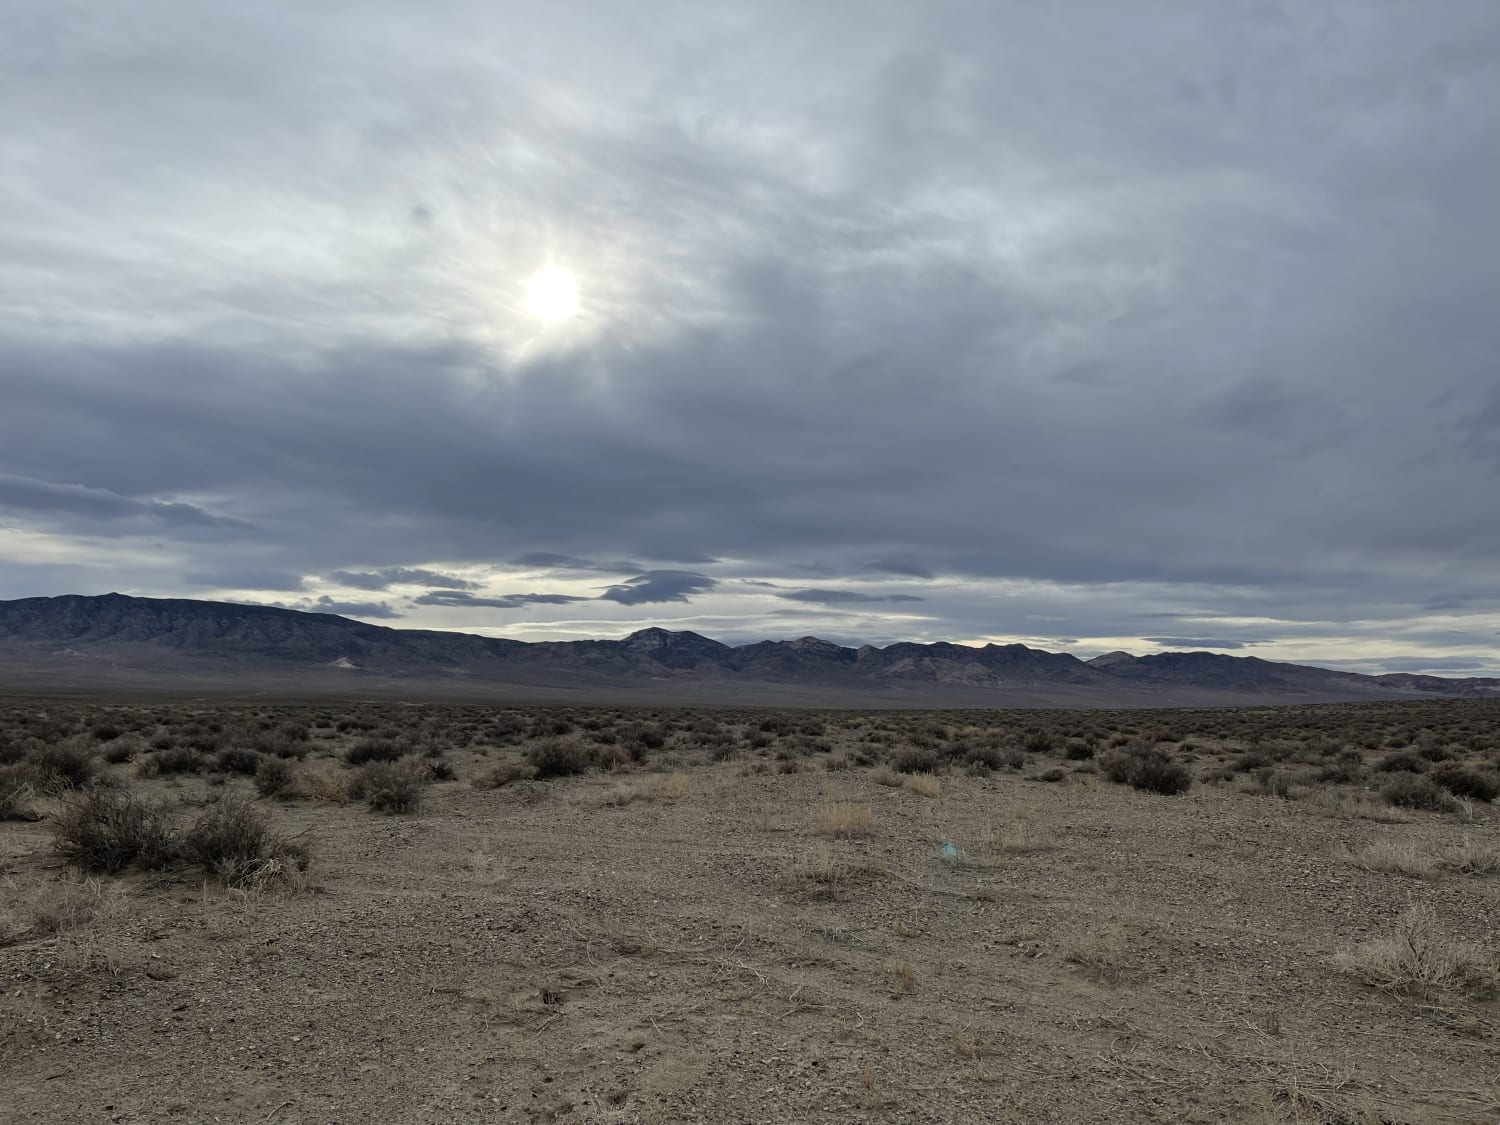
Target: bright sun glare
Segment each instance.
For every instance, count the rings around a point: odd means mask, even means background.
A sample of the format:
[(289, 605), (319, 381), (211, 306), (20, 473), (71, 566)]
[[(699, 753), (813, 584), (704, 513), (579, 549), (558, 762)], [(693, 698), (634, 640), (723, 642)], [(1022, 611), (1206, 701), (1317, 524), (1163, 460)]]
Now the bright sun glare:
[(525, 296), (524, 307), (529, 314), (543, 321), (554, 322), (571, 318), (577, 314), (579, 305), (579, 292), (576, 278), (571, 271), (558, 267), (548, 267), (535, 274), (525, 282)]

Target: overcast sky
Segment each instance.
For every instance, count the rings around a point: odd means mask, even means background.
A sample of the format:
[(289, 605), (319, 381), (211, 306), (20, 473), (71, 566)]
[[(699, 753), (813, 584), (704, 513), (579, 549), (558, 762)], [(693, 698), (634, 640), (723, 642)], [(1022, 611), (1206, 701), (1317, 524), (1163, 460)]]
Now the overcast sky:
[(1368, 670), (1500, 671), (1500, 5), (1493, 0), (1059, 0), (539, 3), (383, 0), (209, 4), (196, 0), (0, 0), (0, 598), (106, 591), (289, 604), (394, 624), (534, 638), (620, 635), (646, 625), (694, 629), (731, 642), (816, 634), (844, 641), (1015, 641), (1081, 653), (1197, 647)]

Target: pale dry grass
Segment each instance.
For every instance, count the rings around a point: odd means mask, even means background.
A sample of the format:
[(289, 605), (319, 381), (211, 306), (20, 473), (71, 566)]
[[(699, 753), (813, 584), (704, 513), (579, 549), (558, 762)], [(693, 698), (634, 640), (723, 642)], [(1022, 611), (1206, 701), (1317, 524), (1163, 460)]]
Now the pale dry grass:
[(1364, 871), (1418, 878), (1430, 877), (1436, 873), (1437, 865), (1432, 855), (1413, 844), (1388, 841), (1379, 841), (1361, 847), (1348, 849), (1343, 853), (1342, 858), (1345, 862)]
[(602, 797), (602, 803), (611, 806), (623, 806), (639, 801), (676, 801), (685, 796), (691, 787), (688, 777), (680, 771), (664, 775), (655, 775), (634, 781), (617, 783)]
[(1025, 854), (1049, 850), (1057, 846), (1050, 832), (1030, 818), (1022, 816), (997, 826), (990, 824), (981, 838), (982, 848), (991, 853)]
[(942, 792), (942, 784), (939, 779), (931, 775), (916, 774), (908, 776), (903, 779), (902, 786), (905, 790), (926, 798), (938, 798)]
[(892, 999), (898, 999), (908, 994), (913, 990), (916, 980), (914, 969), (909, 963), (899, 962), (888, 967), (888, 973), (891, 983), (891, 995)]
[(875, 784), (892, 788), (902, 787), (905, 776), (888, 765), (883, 764), (870, 771), (868, 776)]
[(1469, 836), (1459, 843), (1442, 845), (1381, 841), (1345, 851), (1341, 858), (1346, 862), (1363, 870), (1419, 878), (1429, 878), (1443, 872), (1472, 876), (1500, 874), (1500, 848)]
[(1466, 836), (1462, 842), (1437, 849), (1435, 861), (1438, 868), (1458, 874), (1476, 876), (1500, 874), (1500, 848), (1493, 844), (1482, 842), (1471, 836)]
[(308, 769), (296, 775), (288, 791), (289, 795), (299, 796), (318, 801), (341, 804), (351, 803), (353, 799), (350, 783), (350, 776), (340, 767), (328, 767), (320, 766)]
[(813, 832), (819, 835), (847, 839), (874, 836), (876, 829), (876, 822), (871, 808), (849, 802), (830, 802), (820, 807), (813, 821)]
[(1379, 800), (1364, 794), (1330, 789), (1317, 789), (1303, 799), (1301, 804), (1323, 815), (1343, 819), (1359, 819), (1391, 824), (1410, 823), (1413, 817)]
[(1340, 971), (1361, 982), (1394, 994), (1420, 997), (1440, 992), (1484, 996), (1493, 993), (1498, 982), (1494, 955), (1475, 944), (1446, 934), (1433, 908), (1421, 905), (1410, 908), (1398, 921), (1394, 934), (1368, 941), (1336, 956), (1335, 963)]

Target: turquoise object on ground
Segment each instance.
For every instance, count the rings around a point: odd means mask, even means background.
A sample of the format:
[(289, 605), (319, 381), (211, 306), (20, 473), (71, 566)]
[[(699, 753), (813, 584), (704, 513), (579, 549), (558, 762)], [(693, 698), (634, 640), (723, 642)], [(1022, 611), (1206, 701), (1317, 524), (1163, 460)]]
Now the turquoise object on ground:
[(956, 859), (960, 856), (960, 851), (954, 843), (950, 841), (944, 841), (941, 846), (941, 853), (945, 859)]

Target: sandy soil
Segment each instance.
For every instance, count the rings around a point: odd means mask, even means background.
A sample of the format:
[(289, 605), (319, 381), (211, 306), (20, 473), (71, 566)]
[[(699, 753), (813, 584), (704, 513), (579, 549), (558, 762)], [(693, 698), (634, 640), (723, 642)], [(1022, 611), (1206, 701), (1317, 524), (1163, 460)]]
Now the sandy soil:
[[(0, 1121), (446, 1122), (1500, 1121), (1500, 1048), (1494, 1004), (1455, 996), (1424, 1000), (1391, 996), (1338, 974), (1334, 953), (1388, 929), (1410, 903), (1431, 903), (1450, 932), (1483, 942), (1495, 935), (1500, 879), (1363, 873), (1340, 857), (1341, 848), (1382, 839), (1442, 841), (1496, 830), (1493, 815), (1469, 827), (1432, 813), (1398, 826), (1329, 818), (1298, 804), (1209, 787), (1176, 798), (1140, 793), (1081, 774), (1051, 785), (1016, 775), (943, 777), (937, 798), (875, 783), (869, 771), (753, 773), (732, 761), (663, 775), (600, 775), (476, 791), (461, 779), (434, 786), (419, 814), (384, 818), (359, 806), (304, 802), (276, 807), (276, 822), (315, 851), (309, 889), (244, 895), (179, 877), (104, 879), (102, 911), (85, 927), (0, 949)], [(0, 824), (0, 868), (15, 896), (78, 878), (50, 856), (46, 824)], [(839, 840), (815, 832), (831, 801), (871, 813), (873, 835)], [(202, 781), (141, 784), (190, 796)]]

